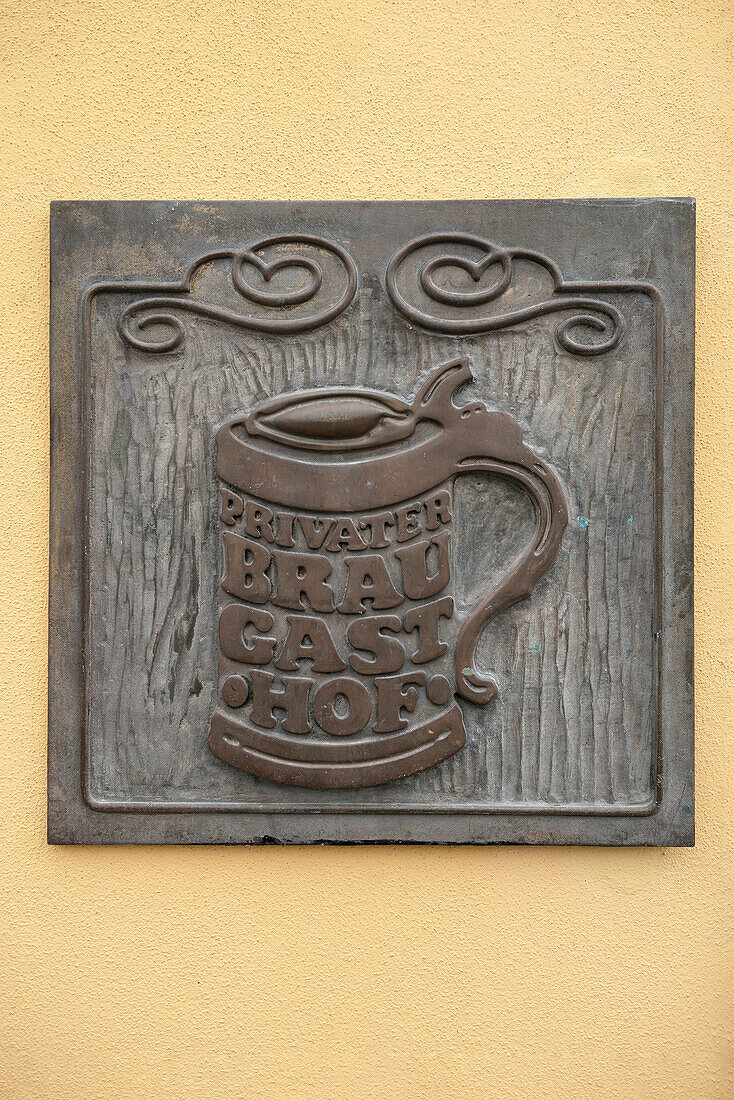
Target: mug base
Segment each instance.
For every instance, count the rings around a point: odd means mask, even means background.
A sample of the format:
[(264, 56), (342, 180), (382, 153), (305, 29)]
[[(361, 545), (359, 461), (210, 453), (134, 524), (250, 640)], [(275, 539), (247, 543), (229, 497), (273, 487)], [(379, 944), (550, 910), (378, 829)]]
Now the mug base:
[(374, 737), (343, 743), (269, 733), (239, 721), (220, 708), (213, 715), (208, 742), (211, 751), (227, 763), (259, 778), (294, 786), (322, 789), (351, 789), (374, 786), (404, 778), (433, 766), (458, 752), (465, 744), (465, 732), (461, 710), (456, 703), (419, 727), (378, 739)]

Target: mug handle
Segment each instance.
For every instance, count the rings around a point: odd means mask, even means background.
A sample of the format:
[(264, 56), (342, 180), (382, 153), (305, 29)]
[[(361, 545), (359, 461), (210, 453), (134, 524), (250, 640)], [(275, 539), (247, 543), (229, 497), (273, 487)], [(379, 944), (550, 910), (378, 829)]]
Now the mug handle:
[(475, 649), (480, 635), (487, 623), (503, 610), (519, 600), (529, 596), (534, 586), (553, 561), (568, 520), (568, 509), (560, 482), (551, 469), (525, 443), (523, 461), (509, 462), (478, 454), (457, 461), (457, 475), (474, 472), (500, 475), (520, 486), (530, 498), (534, 506), (536, 521), (535, 531), (531, 542), (508, 573), (472, 611), (462, 624), (457, 637), (454, 661), (457, 694), (474, 704), (485, 705), (497, 692), (497, 683), (490, 677), (482, 677), (474, 667)]

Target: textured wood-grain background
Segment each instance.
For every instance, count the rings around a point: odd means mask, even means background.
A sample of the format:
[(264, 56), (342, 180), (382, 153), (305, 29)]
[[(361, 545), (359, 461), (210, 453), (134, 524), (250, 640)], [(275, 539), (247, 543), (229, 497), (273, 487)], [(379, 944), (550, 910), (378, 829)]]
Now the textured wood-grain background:
[[(357, 794), (359, 801), (417, 807), (438, 801), (457, 807), (467, 802), (499, 807), (521, 803), (637, 805), (650, 799), (655, 717), (653, 630), (653, 371), (651, 309), (641, 294), (615, 300), (627, 319), (627, 334), (614, 352), (582, 358), (558, 350), (552, 335), (560, 317), (546, 317), (521, 327), (460, 340), (419, 330), (401, 318), (388, 299), (378, 271), (361, 270), (359, 298), (347, 312), (323, 329), (297, 336), (269, 337), (183, 314), (187, 340), (175, 353), (153, 354), (136, 351), (119, 338), (117, 318), (131, 296), (108, 293), (97, 298), (92, 335), (89, 671), (90, 790), (100, 799), (196, 799), (348, 806), (353, 793), (292, 790), (251, 777), (215, 759), (205, 744), (217, 687), (217, 596), (219, 560), (214, 436), (221, 421), (272, 395), (322, 385), (362, 385), (410, 399), (433, 368), (458, 354), (468, 355), (476, 383), (465, 392), (517, 417), (530, 444), (553, 464), (566, 488), (571, 518), (555, 563), (530, 596), (489, 624), (479, 645), (478, 665), (499, 680), (499, 696), (483, 709), (463, 703), (468, 743), (457, 756), (421, 775)], [(510, 565), (532, 531), (532, 510), (524, 495), (500, 480), (469, 475), (457, 481), (455, 573), (458, 599), (468, 605)], [(238, 308), (225, 261), (205, 270), (194, 287), (198, 298)], [(516, 295), (534, 290), (530, 271)]]

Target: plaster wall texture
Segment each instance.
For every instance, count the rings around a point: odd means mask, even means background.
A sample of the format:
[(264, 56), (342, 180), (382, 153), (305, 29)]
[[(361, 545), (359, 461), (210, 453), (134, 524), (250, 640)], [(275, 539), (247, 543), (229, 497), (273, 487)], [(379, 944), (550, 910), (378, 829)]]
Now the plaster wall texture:
[[(501, 3), (435, 0), (335, 3), (123, 3), (26, 0), (0, 13), (1, 85), (0, 404), (1, 735), (0, 1095), (8, 1100), (207, 1097), (344, 1098), (732, 1097), (732, 866), (733, 504), (730, 464), (734, 417), (732, 152), (731, 9), (724, 1)], [(449, 198), (687, 195), (698, 198), (697, 502), (697, 847), (692, 850), (346, 847), (302, 849), (48, 848), (45, 842), (45, 746), (48, 424), (48, 201), (52, 198)]]

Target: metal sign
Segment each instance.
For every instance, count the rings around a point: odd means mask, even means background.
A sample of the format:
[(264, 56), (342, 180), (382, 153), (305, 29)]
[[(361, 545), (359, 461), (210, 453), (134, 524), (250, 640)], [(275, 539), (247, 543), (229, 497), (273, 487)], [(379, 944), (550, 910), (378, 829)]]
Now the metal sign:
[(354, 841), (692, 843), (691, 546), (692, 285), (693, 207), (687, 199), (589, 203), (244, 204), (63, 203), (52, 212), (52, 489), (49, 834), (57, 842)]

